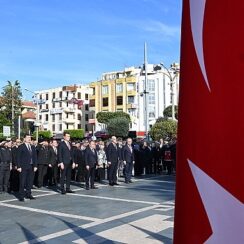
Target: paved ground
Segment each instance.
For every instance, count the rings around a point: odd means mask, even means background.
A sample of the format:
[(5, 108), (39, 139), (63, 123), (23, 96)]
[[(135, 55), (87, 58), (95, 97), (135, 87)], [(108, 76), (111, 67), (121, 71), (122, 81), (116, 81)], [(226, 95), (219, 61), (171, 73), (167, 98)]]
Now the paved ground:
[(60, 195), (59, 193), (47, 188), (33, 190), (33, 195), (38, 197), (37, 200), (19, 202), (13, 195), (0, 195), (0, 243), (61, 243), (140, 243), (146, 244), (161, 243), (172, 243), (174, 200), (174, 177), (164, 176), (148, 177), (134, 179), (134, 183), (127, 185), (121, 182), (120, 186), (115, 187), (111, 187), (107, 185), (99, 185), (99, 189), (86, 191), (78, 185), (74, 185), (72, 189), (76, 191), (75, 194)]

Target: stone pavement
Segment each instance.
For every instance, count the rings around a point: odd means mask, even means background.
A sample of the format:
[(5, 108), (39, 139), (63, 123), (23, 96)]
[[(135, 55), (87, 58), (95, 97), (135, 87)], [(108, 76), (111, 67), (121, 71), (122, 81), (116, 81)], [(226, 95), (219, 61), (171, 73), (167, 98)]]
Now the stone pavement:
[(121, 182), (119, 186), (113, 187), (106, 185), (98, 185), (99, 189), (86, 191), (75, 183), (72, 188), (75, 192), (75, 194), (62, 195), (52, 189), (44, 188), (33, 190), (33, 195), (38, 197), (36, 200), (27, 200), (23, 203), (18, 201), (13, 195), (5, 194), (0, 195), (0, 244), (11, 243), (73, 243), (134, 243), (152, 244), (155, 243), (172, 243), (173, 225), (175, 180), (173, 176), (147, 176), (144, 178), (138, 178), (134, 179), (134, 183), (127, 185)]

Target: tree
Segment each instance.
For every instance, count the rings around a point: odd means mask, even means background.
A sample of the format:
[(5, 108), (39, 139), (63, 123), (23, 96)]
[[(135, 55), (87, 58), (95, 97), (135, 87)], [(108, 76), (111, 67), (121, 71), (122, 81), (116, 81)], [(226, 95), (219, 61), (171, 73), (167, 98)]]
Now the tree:
[(66, 132), (70, 134), (71, 139), (73, 139), (77, 140), (85, 138), (84, 137), (84, 130), (82, 129), (76, 129), (72, 130), (64, 130), (64, 132)]
[(114, 118), (119, 118), (123, 117), (130, 121), (131, 123), (130, 115), (122, 111), (119, 111), (115, 112), (98, 112), (96, 116), (97, 120), (99, 123), (108, 124), (109, 121)]
[[(164, 117), (168, 118), (172, 118), (172, 105), (169, 105), (171, 106), (166, 107), (164, 111), (163, 112)], [(177, 105), (173, 106), (175, 107), (175, 118), (178, 119), (178, 106)]]
[(1, 112), (0, 117), (0, 132), (3, 132), (3, 126), (10, 126), (11, 124), (11, 123)]
[[(3, 88), (2, 95), (0, 102), (0, 110), (1, 112), (4, 116), (11, 124), (12, 121), (12, 126), (14, 126), (14, 122), (13, 117), (16, 118), (17, 118), (18, 114), (20, 114), (22, 103), (22, 94), (21, 90), (20, 83), (17, 79), (15, 82), (7, 81), (7, 86), (6, 84)], [(13, 110), (13, 114), (12, 116), (12, 112)], [(13, 132), (13, 127), (12, 130)]]
[(169, 139), (169, 140), (176, 136), (177, 132), (177, 122), (172, 120), (166, 119), (168, 120), (163, 120), (159, 122), (156, 122), (152, 127), (149, 133), (152, 138), (152, 139), (157, 141), (161, 138), (165, 139)]
[(129, 125), (130, 121), (127, 118), (123, 117), (116, 117), (118, 118), (114, 118), (110, 119), (107, 125), (107, 129), (110, 136), (125, 137), (128, 135), (129, 129)]

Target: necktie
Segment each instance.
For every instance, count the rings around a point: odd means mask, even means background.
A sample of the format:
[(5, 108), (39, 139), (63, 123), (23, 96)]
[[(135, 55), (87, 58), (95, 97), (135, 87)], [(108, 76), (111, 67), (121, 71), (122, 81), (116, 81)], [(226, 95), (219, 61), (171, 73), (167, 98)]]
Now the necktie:
[(71, 148), (69, 142), (66, 142), (67, 146), (69, 149), (70, 151)]

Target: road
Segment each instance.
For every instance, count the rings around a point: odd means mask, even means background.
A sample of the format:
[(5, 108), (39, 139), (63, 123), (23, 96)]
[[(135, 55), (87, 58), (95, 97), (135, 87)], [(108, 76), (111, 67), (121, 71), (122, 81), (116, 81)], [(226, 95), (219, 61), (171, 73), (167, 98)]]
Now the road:
[(134, 183), (128, 185), (123, 183), (122, 178), (119, 186), (113, 187), (106, 185), (97, 185), (99, 189), (86, 191), (79, 184), (73, 183), (72, 189), (75, 190), (75, 194), (70, 194), (62, 195), (52, 189), (46, 188), (34, 189), (33, 194), (38, 199), (19, 202), (13, 195), (5, 194), (0, 195), (0, 244), (11, 243), (66, 243), (134, 243), (152, 244), (155, 243), (172, 243), (174, 206), (175, 180), (175, 176), (146, 176), (143, 178), (138, 178), (134, 179)]

